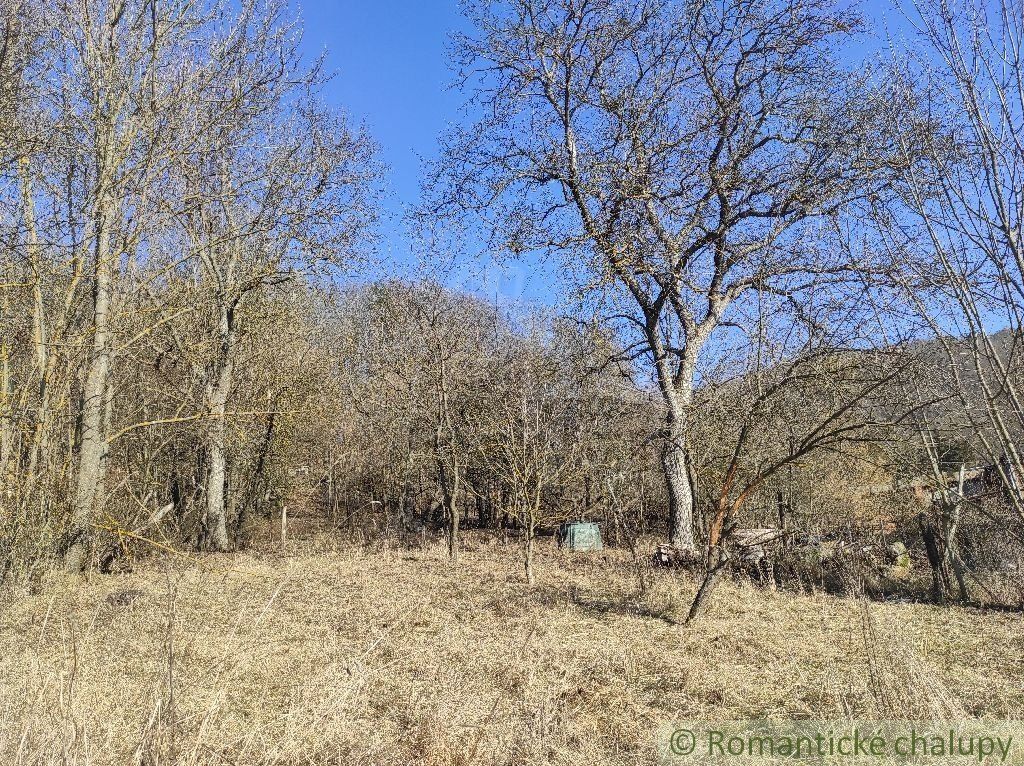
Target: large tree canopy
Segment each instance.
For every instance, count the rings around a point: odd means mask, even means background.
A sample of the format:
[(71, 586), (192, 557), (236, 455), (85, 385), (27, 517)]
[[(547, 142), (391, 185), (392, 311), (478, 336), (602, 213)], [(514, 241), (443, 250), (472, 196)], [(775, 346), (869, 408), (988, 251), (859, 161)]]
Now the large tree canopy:
[(693, 394), (698, 359), (712, 335), (747, 298), (771, 292), (792, 301), (852, 270), (847, 248), (827, 246), (827, 228), (854, 203), (882, 195), (893, 181), (896, 156), (882, 130), (887, 103), (866, 74), (843, 68), (834, 49), (859, 32), (859, 15), (825, 0), (710, 0), (629, 2), (625, 0), (479, 0), (469, 5), (476, 32), (456, 39), (460, 74), (480, 119), (450, 135), (431, 180), (432, 214), (479, 212), (493, 246), (516, 252), (540, 250), (559, 253), (581, 278), (580, 287), (597, 289), (616, 303), (616, 312), (637, 339), (636, 352), (648, 360), (667, 407), (664, 463), (670, 495), (671, 539), (682, 547), (692, 547), (691, 490), (686, 479), (686, 421)]

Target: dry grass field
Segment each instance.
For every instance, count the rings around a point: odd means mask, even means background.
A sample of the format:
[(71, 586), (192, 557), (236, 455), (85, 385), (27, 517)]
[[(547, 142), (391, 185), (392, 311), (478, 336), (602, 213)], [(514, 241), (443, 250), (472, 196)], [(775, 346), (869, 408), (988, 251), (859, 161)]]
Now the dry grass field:
[(1019, 615), (785, 594), (734, 583), (721, 588), (706, 619), (687, 628), (679, 624), (696, 585), (680, 573), (656, 573), (653, 587), (640, 598), (627, 556), (620, 552), (567, 554), (542, 545), (534, 588), (522, 580), (518, 549), (471, 537), (460, 565), (452, 569), (439, 545), (410, 550), (352, 545), (322, 536), (276, 551), (151, 562), (130, 575), (89, 577), (84, 584), (49, 579), (35, 592), (8, 597), (0, 614), (0, 763), (18, 766), (61, 764), (295, 764), (539, 764), (637, 764), (657, 761), (655, 734), (659, 723), (675, 719), (791, 718), (1020, 717), (1024, 714), (1024, 633)]

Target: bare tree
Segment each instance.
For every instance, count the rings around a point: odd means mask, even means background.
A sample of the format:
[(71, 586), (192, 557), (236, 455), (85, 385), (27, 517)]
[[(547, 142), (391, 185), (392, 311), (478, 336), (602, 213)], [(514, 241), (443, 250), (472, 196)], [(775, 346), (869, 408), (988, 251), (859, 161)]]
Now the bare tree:
[(425, 347), (424, 359), (433, 392), (432, 445), (447, 526), (449, 558), (454, 563), (458, 561), (461, 509), (459, 505), (460, 490), (464, 484), (468, 461), (466, 430), (463, 423), (466, 400), (475, 393), (474, 389), (481, 383), (479, 356), (486, 347), (477, 333), (486, 332), (486, 324), (472, 319), (474, 305), (463, 296), (453, 295), (436, 283), (427, 283), (410, 295), (416, 323)]
[(693, 496), (688, 474), (688, 423), (693, 403), (699, 356), (713, 352), (712, 336), (739, 304), (751, 305), (759, 292), (770, 290), (796, 298), (810, 284), (842, 273), (849, 265), (838, 250), (818, 247), (824, 223), (854, 201), (885, 189), (892, 153), (878, 129), (882, 102), (863, 76), (840, 66), (831, 50), (851, 38), (861, 23), (856, 14), (824, 0), (632, 2), (621, 0), (514, 0), (468, 4), (477, 33), (456, 39), (456, 61), (479, 118), (475, 125), (447, 136), (444, 159), (432, 174), (429, 213), (473, 210), (483, 215), (494, 245), (514, 252), (544, 250), (562, 253), (581, 283), (611, 301), (618, 318), (637, 340), (630, 353), (647, 358), (665, 406), (662, 461), (668, 490), (670, 539), (678, 547), (693, 551)]
[(1024, 21), (1019, 3), (921, 0), (903, 8), (915, 31), (912, 55), (903, 58), (893, 74), (894, 93), (904, 104), (903, 112), (921, 115), (913, 122), (892, 122), (891, 133), (899, 139), (909, 161), (904, 205), (876, 208), (884, 243), (896, 260), (893, 273), (902, 296), (915, 310), (943, 365), (932, 365), (933, 385), (944, 388), (943, 427), (968, 435), (979, 455), (998, 472), (1008, 500), (1008, 531), (1024, 542), (1024, 497), (1019, 477), (1024, 476), (1024, 460), (1019, 447), (1024, 431), (1024, 402), (1021, 391), (1021, 373), (1024, 368), (1024, 244), (1020, 241), (1024, 207)]
[(22, 155), (21, 149), (30, 131), (20, 123), (28, 114), (25, 107), (31, 102), (32, 78), (39, 73), (32, 69), (40, 59), (42, 21), (38, 10), (23, 0), (5, 0), (0, 6), (0, 155), (3, 159), (1, 167), (6, 167)]
[[(39, 34), (37, 13), (18, 0), (10, 0), (0, 5), (0, 178), (15, 188), (28, 160), (32, 137), (22, 124), (38, 107), (33, 94), (29, 92), (33, 65), (38, 58)], [(13, 328), (4, 326), (0, 330), (4, 334), (0, 344), (0, 478), (6, 491), (13, 489), (13, 481), (16, 422), (12, 342)], [(14, 268), (20, 237), (14, 232), (0, 244), (4, 252), (0, 274), (0, 317), (10, 317), (13, 290), (25, 286), (18, 269)], [(16, 169), (14, 180), (7, 177), (12, 168)]]
[(369, 202), (376, 171), (373, 146), (365, 134), (350, 129), (343, 116), (317, 104), (314, 93), (323, 80), (318, 67), (306, 68), (301, 59), (296, 23), (288, 18), (285, 4), (246, 2), (229, 32), (210, 43), (219, 54), (208, 67), (207, 98), (195, 103), (197, 122), (205, 127), (193, 152), (181, 155), (177, 169), (181, 180), (183, 237), (188, 257), (183, 268), (199, 263), (210, 305), (212, 352), (198, 375), (204, 390), (208, 453), (204, 545), (213, 550), (228, 550), (230, 543), (226, 522), (226, 458), (225, 435), (228, 402), (236, 374), (237, 348), (246, 306), (261, 290), (319, 272), (322, 267), (351, 264), (375, 216)]
[(110, 372), (115, 348), (113, 316), (117, 308), (121, 264), (140, 255), (140, 237), (152, 220), (150, 206), (157, 202), (158, 181), (184, 140), (182, 118), (195, 90), (187, 69), (180, 77), (166, 77), (166, 71), (180, 71), (181, 60), (189, 61), (190, 36), (206, 10), (186, 0), (155, 4), (141, 0), (62, 0), (54, 12), (56, 48), (52, 99), (65, 146), (70, 147), (73, 179), (82, 191), (73, 212), (83, 223), (74, 257), (84, 263), (83, 274), (91, 289), (89, 348), (82, 393), (73, 512), (65, 560), (68, 570), (79, 570), (84, 564), (95, 508), (104, 498), (111, 400)]
[(905, 370), (898, 353), (823, 347), (806, 347), (787, 357), (765, 364), (758, 359), (755, 369), (701, 392), (703, 415), (729, 453), (719, 457), (717, 469), (708, 479), (713, 497), (708, 535), (708, 560), (706, 572), (688, 614), (688, 622), (702, 614), (714, 589), (729, 564), (742, 555), (734, 535), (743, 506), (784, 471), (800, 465), (810, 457), (824, 453), (842, 455), (859, 443), (890, 439), (892, 427), (906, 416), (898, 402), (891, 401), (895, 382)]
[(557, 358), (546, 351), (539, 337), (524, 336), (492, 362), (491, 375), (495, 391), (486, 408), (477, 412), (476, 429), (481, 432), (475, 444), (479, 458), (495, 476), (503, 487), (503, 511), (520, 526), (522, 532), (524, 573), (529, 584), (535, 583), (534, 558), (536, 538), (539, 524), (562, 521), (569, 507), (559, 490), (563, 484), (574, 485), (581, 468), (580, 449), (581, 440), (576, 438), (573, 400), (561, 384), (567, 382)]
[[(65, 566), (74, 571), (84, 566), (99, 512), (118, 491), (138, 506), (141, 499), (120, 469), (109, 483), (109, 466), (123, 443), (144, 431), (207, 425), (203, 461), (211, 547), (224, 550), (228, 543), (223, 521), (227, 467), (225, 432), (247, 305), (285, 282), (316, 279), (321, 266), (351, 263), (374, 219), (371, 184), (378, 171), (369, 139), (320, 99), (320, 65), (302, 65), (297, 26), (282, 3), (156, 2), (149, 0), (62, 0), (52, 10), (6, 2), (0, 22), (0, 52), (4, 195), (2, 259), (4, 343), (0, 343), (0, 473), (18, 475), (10, 505), (56, 522), (69, 517), (63, 537)], [(151, 395), (139, 370), (154, 357), (160, 374), (167, 373), (165, 341), (193, 374), (175, 379), (180, 388)], [(126, 402), (128, 390), (146, 395), (140, 402)], [(74, 444), (70, 458), (61, 445)]]

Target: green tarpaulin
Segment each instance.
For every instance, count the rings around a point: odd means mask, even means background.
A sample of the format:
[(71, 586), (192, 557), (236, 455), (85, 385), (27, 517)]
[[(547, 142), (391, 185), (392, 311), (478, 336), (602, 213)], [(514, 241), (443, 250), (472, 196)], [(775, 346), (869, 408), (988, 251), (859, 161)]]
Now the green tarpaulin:
[(590, 522), (575, 522), (562, 525), (559, 530), (559, 542), (562, 547), (579, 551), (602, 550), (602, 541), (598, 524)]

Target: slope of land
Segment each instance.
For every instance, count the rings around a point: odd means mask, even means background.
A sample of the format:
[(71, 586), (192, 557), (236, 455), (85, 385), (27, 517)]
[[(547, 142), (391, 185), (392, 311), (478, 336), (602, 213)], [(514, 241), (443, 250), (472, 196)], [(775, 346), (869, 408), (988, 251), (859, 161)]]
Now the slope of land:
[(628, 556), (619, 552), (574, 555), (543, 547), (535, 587), (524, 584), (517, 550), (482, 538), (471, 539), (458, 567), (450, 567), (439, 544), (413, 550), (350, 545), (321, 536), (287, 550), (153, 562), (130, 575), (90, 577), (84, 584), (54, 579), (4, 602), (0, 616), (0, 763), (16, 765), (83, 764), (636, 764), (656, 761), (655, 733), (660, 723), (674, 719), (1024, 717), (1024, 633), (1019, 615), (785, 594), (733, 583), (720, 589), (706, 620), (686, 628), (680, 624), (695, 583), (678, 573), (656, 572), (653, 587), (640, 598)]

